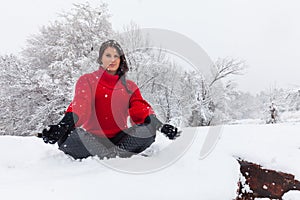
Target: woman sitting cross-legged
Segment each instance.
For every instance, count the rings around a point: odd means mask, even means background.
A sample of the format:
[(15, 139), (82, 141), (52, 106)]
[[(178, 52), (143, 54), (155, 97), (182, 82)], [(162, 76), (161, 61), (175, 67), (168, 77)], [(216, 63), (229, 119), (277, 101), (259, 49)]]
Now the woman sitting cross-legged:
[[(142, 152), (146, 149), (155, 141), (156, 131), (160, 131), (166, 135), (169, 139), (174, 139), (180, 135), (177, 128), (168, 124), (164, 124), (156, 118), (155, 114), (152, 108), (143, 98), (137, 85), (132, 81), (126, 79), (125, 75), (128, 70), (127, 62), (123, 51), (120, 45), (114, 40), (110, 40), (103, 43), (100, 48), (98, 62), (101, 65), (97, 71), (87, 74), (82, 75), (79, 79), (76, 84), (74, 97), (61, 121), (56, 125), (50, 125), (48, 129), (43, 129), (42, 136), (44, 142), (52, 144), (57, 142), (60, 150), (76, 159), (80, 159), (92, 156), (97, 156), (100, 158), (128, 157)], [(129, 116), (133, 127), (127, 128), (127, 120)]]

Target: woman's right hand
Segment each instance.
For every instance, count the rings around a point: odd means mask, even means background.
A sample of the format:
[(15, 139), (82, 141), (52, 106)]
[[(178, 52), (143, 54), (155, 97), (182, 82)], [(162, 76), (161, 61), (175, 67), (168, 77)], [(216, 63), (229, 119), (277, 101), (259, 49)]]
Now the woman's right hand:
[(75, 125), (79, 118), (78, 117), (75, 113), (69, 112), (67, 112), (61, 121), (56, 125), (52, 125), (48, 126), (51, 128), (47, 129), (44, 129), (42, 133), (42, 137), (45, 143), (49, 143), (52, 144), (56, 143), (59, 139), (66, 135), (71, 133), (71, 131), (75, 129)]
[(42, 135), (43, 141), (46, 143), (54, 144), (67, 133), (67, 131), (63, 126), (59, 125), (50, 125), (49, 128), (50, 126), (49, 130), (45, 129), (43, 130)]

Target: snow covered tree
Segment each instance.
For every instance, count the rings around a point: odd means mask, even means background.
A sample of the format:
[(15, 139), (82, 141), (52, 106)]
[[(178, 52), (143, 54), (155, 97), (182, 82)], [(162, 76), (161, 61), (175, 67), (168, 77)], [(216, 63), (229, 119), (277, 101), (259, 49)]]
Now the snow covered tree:
[(0, 56), (1, 79), (0, 77), (1, 93), (0, 105), (1, 115), (1, 134), (10, 134), (21, 135), (28, 134), (27, 130), (32, 128), (33, 124), (31, 122), (35, 107), (43, 97), (41, 90), (37, 86), (39, 81), (35, 77), (35, 71), (31, 70), (28, 65), (15, 56), (12, 55)]
[(60, 14), (60, 18), (49, 25), (42, 27), (39, 32), (28, 39), (28, 44), (23, 53), (24, 57), (34, 66), (40, 68), (46, 68), (55, 62), (62, 61), (66, 59), (73, 61), (75, 66), (77, 61), (85, 57), (94, 57), (95, 55), (94, 50), (98, 50), (102, 42), (109, 38), (113, 33), (111, 24), (109, 20), (110, 16), (108, 12), (107, 5), (103, 3), (95, 8), (91, 7), (89, 3), (83, 4), (74, 4), (73, 8), (71, 11)]
[(288, 111), (300, 111), (300, 89), (289, 89), (291, 90), (287, 91), (286, 101), (288, 106)]
[[(215, 109), (213, 118), (212, 123), (215, 124), (227, 123), (233, 119), (232, 114), (232, 108), (230, 108), (230, 100), (233, 100), (233, 96), (238, 94), (233, 92), (234, 88), (234, 82), (230, 78), (236, 75), (242, 75), (243, 71), (246, 67), (245, 61), (237, 59), (231, 58), (218, 58), (214, 63), (214, 67), (211, 71), (212, 73), (212, 77), (209, 81), (209, 87), (211, 92), (211, 96), (215, 106)], [(222, 85), (220, 81), (222, 81)]]
[[(184, 80), (185, 86), (182, 91), (183, 93), (182, 97), (185, 97), (185, 110), (189, 110), (191, 112), (186, 115), (187, 119), (187, 124), (190, 126), (205, 126), (210, 125), (214, 112), (214, 104), (211, 97), (210, 91), (205, 79), (200, 72), (191, 72), (190, 73), (186, 73), (185, 76)], [(185, 93), (190, 91), (190, 94)]]

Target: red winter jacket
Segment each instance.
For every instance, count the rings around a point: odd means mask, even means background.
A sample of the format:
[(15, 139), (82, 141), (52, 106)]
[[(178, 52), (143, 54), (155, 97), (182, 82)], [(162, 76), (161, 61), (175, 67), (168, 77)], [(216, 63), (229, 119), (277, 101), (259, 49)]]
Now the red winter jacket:
[(127, 80), (127, 88), (134, 93), (129, 94), (119, 79), (119, 75), (109, 75), (101, 66), (98, 70), (92, 73), (86, 74), (80, 77), (76, 84), (74, 97), (66, 112), (73, 112), (80, 118), (76, 124), (76, 127), (83, 127), (86, 131), (99, 136), (105, 136), (109, 138), (114, 137), (119, 132), (127, 128), (127, 120), (129, 116), (132, 124), (139, 124), (143, 123), (146, 117), (154, 112), (150, 105), (142, 97), (139, 89), (133, 81)]

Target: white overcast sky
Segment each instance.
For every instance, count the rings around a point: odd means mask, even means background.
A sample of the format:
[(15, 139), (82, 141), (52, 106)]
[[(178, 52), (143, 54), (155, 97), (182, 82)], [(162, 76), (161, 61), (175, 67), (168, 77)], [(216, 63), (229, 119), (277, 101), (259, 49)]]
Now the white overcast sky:
[[(185, 35), (199, 44), (208, 54), (214, 60), (219, 57), (233, 57), (245, 60), (249, 67), (245, 75), (236, 79), (241, 90), (248, 91), (255, 93), (271, 87), (287, 87), (300, 86), (300, 28), (299, 24), (300, 14), (300, 2), (296, 0), (179, 0), (107, 0), (112, 17), (111, 19), (114, 30), (119, 30), (131, 21), (135, 22), (143, 28), (162, 28), (172, 30)], [(85, 0), (1, 0), (0, 15), (1, 30), (0, 35), (0, 53), (16, 53), (23, 47), (28, 36), (37, 32), (40, 26), (46, 25), (57, 17), (57, 13), (70, 9), (72, 3), (87, 1)], [(91, 4), (94, 5), (101, 1), (91, 0)]]

